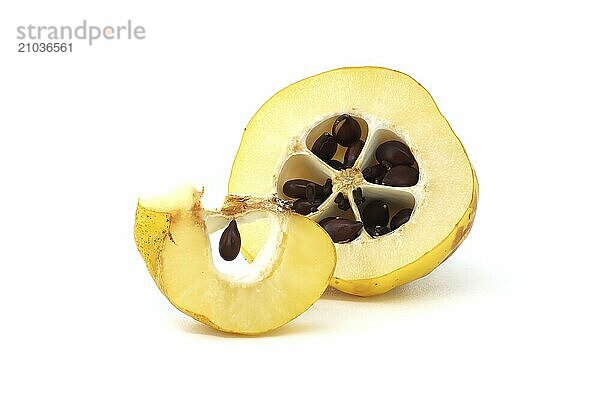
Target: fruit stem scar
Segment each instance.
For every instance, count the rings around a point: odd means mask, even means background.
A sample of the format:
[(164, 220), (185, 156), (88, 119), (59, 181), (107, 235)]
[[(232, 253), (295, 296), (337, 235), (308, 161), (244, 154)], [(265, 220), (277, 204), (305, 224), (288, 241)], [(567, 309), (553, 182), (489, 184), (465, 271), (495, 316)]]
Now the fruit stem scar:
[(220, 211), (220, 214), (229, 218), (236, 218), (252, 211), (261, 211), (259, 210), (278, 212), (291, 212), (285, 200), (279, 199), (275, 197), (265, 198), (257, 198), (249, 196), (232, 195), (228, 195), (225, 200), (223, 206)]

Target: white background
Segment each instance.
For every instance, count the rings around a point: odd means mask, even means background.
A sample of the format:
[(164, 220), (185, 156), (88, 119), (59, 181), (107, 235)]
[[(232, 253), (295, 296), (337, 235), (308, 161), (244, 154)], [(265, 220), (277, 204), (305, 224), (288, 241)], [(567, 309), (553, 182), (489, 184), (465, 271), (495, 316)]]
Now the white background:
[[(38, 398), (316, 398), (598, 398), (598, 268), (598, 107), (599, 79), (597, 11), (583, 2), (425, 2), (278, 2), (273, 4), (176, 1), (154, 3), (110, 0), (88, 4), (78, 1), (22, 1), (2, 4), (0, 14), (0, 160), (2, 216), (0, 278), (0, 399)], [(459, 250), (430, 276), (376, 298), (358, 299), (332, 291), (301, 317), (270, 335), (251, 339), (220, 334), (175, 311), (156, 289), (135, 248), (131, 231), (138, 194), (188, 180), (217, 197), (225, 195), (229, 169), (245, 124), (264, 101), (286, 85), (324, 70), (351, 65), (380, 65), (407, 72), (428, 89), (466, 147), (481, 181), (480, 207), (472, 234)], [(72, 54), (17, 54), (17, 25), (79, 25), (84, 18), (95, 25), (120, 25), (130, 19), (146, 28), (147, 38), (141, 41), (100, 41), (91, 46), (76, 40)]]

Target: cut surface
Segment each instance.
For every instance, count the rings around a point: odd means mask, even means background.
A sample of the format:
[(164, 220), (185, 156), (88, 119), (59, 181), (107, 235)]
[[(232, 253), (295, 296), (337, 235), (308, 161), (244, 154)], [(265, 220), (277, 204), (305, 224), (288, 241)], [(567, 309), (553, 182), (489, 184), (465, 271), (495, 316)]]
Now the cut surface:
[[(191, 189), (186, 194), (185, 189), (174, 194), (178, 199), (168, 197), (163, 200), (140, 201), (136, 215), (135, 232), (136, 243), (156, 284), (173, 305), (180, 310), (198, 320), (224, 331), (248, 334), (259, 334), (281, 326), (300, 314), (319, 298), (329, 283), (335, 264), (335, 249), (325, 231), (316, 223), (286, 210), (275, 211), (273, 204), (257, 202), (253, 205), (243, 199), (234, 199), (220, 212), (203, 211), (200, 201), (201, 194)], [(234, 217), (240, 227), (254, 227), (256, 221), (262, 221), (259, 226), (271, 226), (254, 262), (248, 266), (248, 273), (238, 276), (219, 271), (214, 265), (207, 226), (213, 226), (212, 231), (221, 228)], [(243, 244), (245, 232), (241, 230)]]
[[(428, 273), (444, 259), (427, 257), (441, 243), (451, 237), (465, 214), (475, 210), (477, 185), (472, 168), (462, 145), (426, 90), (407, 75), (383, 68), (361, 67), (334, 70), (297, 82), (273, 96), (253, 117), (245, 131), (234, 164), (229, 184), (230, 193), (269, 196), (279, 195), (286, 177), (332, 179), (333, 193), (342, 192), (350, 201), (355, 221), (361, 221), (360, 207), (352, 202), (352, 191), (359, 187), (368, 199), (389, 200), (390, 208), (414, 207), (409, 220), (391, 233), (373, 237), (363, 230), (359, 237), (347, 243), (336, 245), (338, 260), (332, 285), (348, 292), (361, 295), (381, 293), (395, 286), (420, 277)], [(349, 114), (363, 125), (364, 147), (353, 168), (335, 171), (313, 154), (310, 147), (316, 138), (332, 127), (327, 126), (338, 116)], [(418, 166), (418, 180), (405, 187), (395, 187), (367, 182), (360, 171), (376, 164), (376, 148), (387, 141), (399, 141), (409, 148)], [(317, 221), (337, 213), (333, 195), (309, 217)], [(244, 245), (243, 252), (251, 258), (256, 254), (256, 243), (264, 242), (264, 238), (256, 238)], [(303, 176), (299, 161), (310, 157), (310, 176)], [(380, 285), (380, 278), (391, 275), (398, 284)], [(363, 287), (365, 282), (377, 283), (376, 288), (367, 292)], [(359, 290), (339, 282), (362, 282)], [(420, 268), (402, 270), (421, 259)]]

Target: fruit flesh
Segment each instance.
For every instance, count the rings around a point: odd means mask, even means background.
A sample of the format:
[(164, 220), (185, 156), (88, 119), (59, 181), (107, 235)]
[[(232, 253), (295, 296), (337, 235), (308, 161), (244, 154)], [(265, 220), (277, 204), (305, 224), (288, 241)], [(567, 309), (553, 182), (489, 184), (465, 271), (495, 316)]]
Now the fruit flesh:
[(465, 213), (448, 236), (430, 251), (420, 258), (405, 266), (393, 271), (388, 274), (373, 278), (348, 280), (334, 277), (332, 281), (332, 286), (339, 290), (349, 293), (361, 296), (370, 296), (384, 293), (396, 287), (420, 278), (428, 274), (446, 259), (451, 256), (464, 240), (470, 231), (475, 217), (479, 193), (477, 178), (473, 172), (474, 188), (472, 200)]
[[(162, 207), (155, 201), (138, 203), (134, 233), (137, 245), (157, 286), (175, 307), (196, 319), (223, 331), (247, 334), (259, 334), (278, 327), (299, 315), (318, 299), (329, 283), (335, 264), (335, 250), (327, 234), (316, 223), (287, 211), (276, 210), (272, 207), (234, 205), (238, 210), (215, 213), (203, 210), (200, 202), (201, 194), (191, 191), (178, 201), (167, 200), (172, 204)], [(263, 246), (245, 277), (235, 277), (221, 272), (215, 268), (212, 257), (207, 225), (214, 224), (216, 229), (234, 216), (242, 227), (245, 220), (258, 221), (271, 227)], [(249, 222), (248, 226), (254, 226), (254, 222)], [(291, 237), (300, 239), (291, 241)]]
[[(304, 80), (292, 85), (275, 95), (259, 110), (246, 129), (234, 165), (230, 179), (230, 192), (258, 195), (280, 195), (281, 180), (286, 178), (290, 158), (299, 159), (310, 155), (310, 137), (316, 137), (315, 126), (321, 135), (324, 121), (343, 114), (351, 114), (367, 125), (369, 134), (363, 150), (352, 169), (333, 174), (333, 193), (341, 192), (348, 198), (356, 187), (362, 187), (367, 198), (374, 194), (381, 196), (412, 197), (415, 208), (409, 220), (395, 232), (373, 239), (364, 230), (356, 241), (337, 245), (338, 261), (332, 285), (346, 292), (361, 295), (371, 295), (385, 292), (393, 287), (425, 275), (444, 259), (430, 256), (449, 239), (453, 244), (458, 236), (464, 236), (468, 230), (453, 232), (465, 215), (475, 209), (477, 184), (472, 168), (463, 147), (425, 89), (411, 78), (399, 72), (375, 67), (363, 67), (333, 70)], [(375, 164), (375, 148), (389, 140), (399, 140), (410, 148), (419, 166), (418, 182), (412, 187), (386, 188), (367, 182), (359, 171)], [(325, 217), (336, 196), (332, 196), (311, 217), (318, 220)], [(256, 253), (250, 240), (243, 248), (244, 255), (251, 257)], [(391, 285), (380, 284), (382, 277), (394, 275)], [(321, 167), (313, 167), (312, 175), (321, 175)], [(353, 206), (353, 212), (359, 220), (361, 211)], [(372, 282), (374, 287), (366, 289), (364, 282)], [(391, 183), (404, 184), (394, 179)]]

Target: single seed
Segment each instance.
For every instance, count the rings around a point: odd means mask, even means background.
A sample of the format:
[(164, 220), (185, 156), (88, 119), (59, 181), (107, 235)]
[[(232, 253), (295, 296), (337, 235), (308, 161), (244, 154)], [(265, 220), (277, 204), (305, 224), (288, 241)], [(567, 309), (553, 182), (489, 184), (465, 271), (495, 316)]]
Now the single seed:
[(285, 182), (283, 186), (283, 193), (287, 196), (291, 198), (305, 198), (306, 194), (306, 189), (308, 185), (314, 185), (315, 191), (316, 196), (323, 194), (323, 187), (311, 181), (302, 179), (294, 179)]
[(361, 204), (365, 201), (365, 197), (363, 196), (362, 189), (359, 187), (354, 190), (353, 191), (353, 198), (356, 205), (360, 205)]
[(398, 165), (412, 165), (415, 160), (412, 153), (407, 145), (399, 141), (387, 141), (378, 146), (376, 150), (376, 160), (382, 164), (392, 167)]
[(335, 154), (337, 150), (337, 145), (336, 141), (333, 136), (327, 133), (324, 133), (315, 141), (311, 149), (312, 152), (323, 161), (327, 161), (331, 159)]
[(358, 236), (363, 225), (360, 221), (354, 221), (346, 219), (338, 218), (333, 218), (323, 222), (322, 226), (327, 232), (335, 243), (346, 243), (353, 240)]
[(382, 227), (381, 226), (377, 233), (380, 235), (384, 235), (391, 232), (391, 229), (389, 227), (385, 226)]
[(345, 168), (350, 168), (354, 165), (360, 154), (363, 148), (365, 143), (361, 140), (357, 140), (349, 146), (345, 153), (344, 158), (344, 164), (343, 162)]
[(316, 185), (313, 183), (308, 183), (306, 187), (306, 193), (305, 191), (306, 196), (305, 197), (310, 203), (314, 203), (315, 202), (316, 194)]
[(333, 159), (326, 162), (331, 167), (337, 170), (343, 170), (344, 168), (344, 164), (337, 160)]
[(349, 201), (342, 193), (338, 193), (334, 201), (338, 206), (338, 208), (344, 211), (346, 211), (351, 208), (350, 202)]
[(365, 226), (369, 227), (380, 226), (387, 226), (389, 219), (389, 209), (387, 204), (380, 200), (375, 200), (368, 203), (364, 208), (361, 214), (362, 220)]
[(410, 218), (413, 210), (409, 208), (405, 209), (403, 209), (397, 212), (392, 218), (390, 222), (390, 227), (393, 231), (394, 230), (406, 223)]
[(298, 213), (303, 215), (307, 215), (318, 210), (318, 208), (323, 202), (319, 199), (315, 199), (315, 202), (310, 202), (306, 199), (298, 199), (293, 202), (292, 209)]
[(345, 147), (349, 146), (359, 139), (361, 135), (361, 129), (358, 121), (347, 114), (343, 114), (336, 119), (333, 125), (332, 133), (337, 143)]
[(377, 184), (381, 184), (384, 176), (388, 170), (385, 166), (380, 164), (375, 165), (364, 169), (362, 173), (364, 177), (368, 182)]
[(401, 165), (397, 165), (388, 171), (383, 178), (382, 183), (387, 186), (402, 187), (406, 187), (415, 185), (418, 181), (419, 176), (419, 172), (414, 168), (409, 166)]
[(350, 203), (348, 199), (344, 198), (343, 202), (339, 204), (338, 203), (338, 208), (344, 211), (346, 211), (350, 209), (351, 207)]
[(240, 251), (241, 245), (241, 238), (239, 230), (238, 230), (236, 221), (232, 220), (224, 231), (223, 231), (219, 241), (219, 253), (222, 258), (227, 261), (231, 261), (235, 259), (238, 255)]
[(373, 227), (366, 227), (365, 229), (370, 236), (375, 237), (382, 236), (392, 231), (386, 226), (375, 226)]
[(339, 219), (339, 217), (334, 216), (330, 217), (327, 217), (318, 222), (322, 226), (328, 222), (332, 220)]
[(332, 193), (332, 187), (333, 189), (332, 180), (328, 178), (325, 182), (323, 186), (323, 194), (325, 198), (329, 197)]

